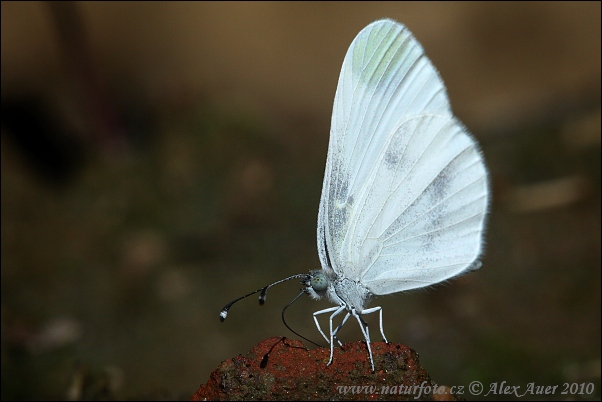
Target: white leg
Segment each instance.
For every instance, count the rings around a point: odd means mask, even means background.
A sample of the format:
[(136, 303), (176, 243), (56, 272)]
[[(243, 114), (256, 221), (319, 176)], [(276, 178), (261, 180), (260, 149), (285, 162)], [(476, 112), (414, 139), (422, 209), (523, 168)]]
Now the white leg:
[(342, 312), (346, 307), (343, 305), (339, 307), (338, 307), (334, 313), (330, 316), (330, 342), (331, 350), (330, 359), (328, 363), (327, 362), (327, 366), (331, 364), (333, 360), (334, 344), (334, 339), (333, 326), (332, 322), (334, 317)]
[(333, 307), (315, 312), (313, 313), (313, 317), (316, 325), (319, 331), (324, 338), (329, 344), (330, 342), (328, 338), (323, 332), (320, 326), (316, 316), (320, 314), (323, 314), (331, 312), (336, 310), (340, 308), (339, 306), (335, 306), (337, 307)]
[(365, 314), (369, 314), (374, 312), (379, 311), (379, 322), (381, 334), (383, 338), (383, 340), (387, 343), (389, 343), (386, 338), (384, 334), (383, 326), (382, 313), (382, 307), (378, 306), (379, 307), (375, 307), (368, 309), (363, 310), (360, 314), (365, 315)]
[(343, 320), (337, 327), (334, 331), (334, 336), (341, 347), (342, 345), (342, 344), (336, 335), (338, 332), (346, 322), (351, 315), (351, 313), (347, 313)]
[[(367, 324), (363, 321), (358, 313), (354, 310), (352, 310), (352, 314), (357, 320), (360, 326), (360, 328), (366, 340), (367, 346), (369, 353), (370, 360), (373, 372), (375, 371), (374, 368), (373, 356), (372, 355), (370, 344), (369, 330)], [(364, 329), (364, 325), (365, 323), (365, 327)]]

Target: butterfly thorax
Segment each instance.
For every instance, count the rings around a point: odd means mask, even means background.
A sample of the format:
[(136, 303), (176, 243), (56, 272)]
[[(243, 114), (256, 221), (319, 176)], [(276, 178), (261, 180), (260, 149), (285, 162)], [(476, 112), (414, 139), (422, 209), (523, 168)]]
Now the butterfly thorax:
[(346, 278), (337, 278), (328, 289), (327, 296), (331, 302), (340, 305), (345, 305), (350, 312), (353, 309), (360, 311), (364, 310), (371, 296), (371, 294), (366, 287), (356, 281)]

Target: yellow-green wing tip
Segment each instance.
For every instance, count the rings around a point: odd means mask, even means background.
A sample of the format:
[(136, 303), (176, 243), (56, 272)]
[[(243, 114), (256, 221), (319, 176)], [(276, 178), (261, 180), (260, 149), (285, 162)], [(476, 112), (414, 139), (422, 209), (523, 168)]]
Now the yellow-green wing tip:
[[(356, 79), (368, 85), (375, 85), (380, 77), (386, 74), (387, 68), (389, 72), (393, 71), (392, 66), (400, 66), (408, 56), (408, 52), (416, 48), (417, 43), (405, 26), (391, 19), (381, 19), (370, 24), (366, 27), (356, 36), (350, 49), (353, 54), (347, 56), (352, 56), (352, 70)], [(421, 49), (417, 52), (422, 53)]]

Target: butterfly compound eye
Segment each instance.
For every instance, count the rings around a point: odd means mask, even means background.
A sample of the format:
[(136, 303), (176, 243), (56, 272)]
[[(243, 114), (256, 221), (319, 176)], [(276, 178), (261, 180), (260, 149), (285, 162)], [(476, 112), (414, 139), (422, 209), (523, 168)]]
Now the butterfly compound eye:
[(328, 285), (328, 281), (325, 275), (321, 273), (318, 273), (311, 278), (311, 285), (314, 291), (315, 291), (319, 293), (323, 292), (327, 289)]

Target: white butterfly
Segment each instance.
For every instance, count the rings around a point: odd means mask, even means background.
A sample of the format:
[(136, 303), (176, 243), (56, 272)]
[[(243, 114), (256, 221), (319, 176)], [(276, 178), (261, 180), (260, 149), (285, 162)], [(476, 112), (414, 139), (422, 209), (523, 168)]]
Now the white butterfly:
[[(405, 26), (387, 18), (370, 24), (358, 34), (347, 51), (341, 71), (334, 103), (328, 152), (318, 217), (317, 242), (322, 270), (289, 278), (301, 277), (306, 287), (303, 292), (317, 299), (326, 297), (337, 306), (313, 313), (317, 329), (331, 347), (329, 364), (333, 362), (334, 342), (341, 343), (335, 335), (351, 316), (357, 320), (365, 338), (373, 371), (374, 367), (368, 327), (361, 315), (379, 312), (380, 333), (385, 341), (381, 307), (366, 308), (371, 297), (432, 285), (467, 271), (479, 268), (489, 195), (486, 169), (477, 144), (464, 127), (453, 115), (442, 80), (420, 45)], [(322, 331), (316, 316), (330, 312), (329, 337)], [(345, 316), (337, 327), (333, 329), (333, 318), (345, 311)], [(220, 314), (223, 322), (229, 308), (239, 298), (225, 307)], [(280, 281), (254, 292), (262, 291), (260, 302), (264, 300), (267, 289)]]

